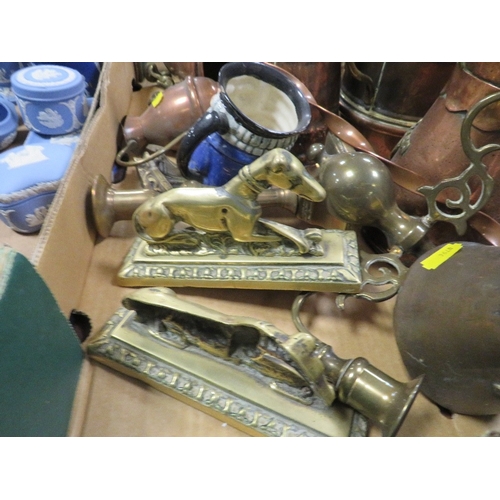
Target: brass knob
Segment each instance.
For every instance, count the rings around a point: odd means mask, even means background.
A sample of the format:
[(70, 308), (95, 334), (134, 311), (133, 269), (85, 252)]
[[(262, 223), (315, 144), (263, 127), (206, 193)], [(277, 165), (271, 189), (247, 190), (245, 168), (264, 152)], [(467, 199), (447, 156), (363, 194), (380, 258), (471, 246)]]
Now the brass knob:
[(401, 210), (396, 204), (395, 189), (389, 170), (381, 161), (367, 153), (357, 152), (349, 152), (329, 155), (324, 153), (321, 154), (318, 178), (327, 193), (327, 208), (330, 213), (349, 224), (375, 227), (383, 231), (388, 239), (390, 246), (398, 246), (405, 250), (410, 248), (423, 238), (429, 228), (422, 219), (410, 216)]

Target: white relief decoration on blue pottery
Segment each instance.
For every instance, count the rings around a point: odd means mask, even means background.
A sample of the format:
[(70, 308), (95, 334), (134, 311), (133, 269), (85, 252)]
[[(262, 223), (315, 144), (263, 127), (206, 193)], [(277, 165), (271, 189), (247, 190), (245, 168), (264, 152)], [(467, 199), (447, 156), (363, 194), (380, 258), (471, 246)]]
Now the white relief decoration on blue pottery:
[(31, 130), (35, 130), (36, 128), (31, 121), (27, 113), (26, 108), (28, 103), (18, 98), (17, 97), (17, 101), (19, 106), (23, 121), (26, 127)]
[[(31, 86), (41, 86), (45, 87), (50, 86), (60, 86), (68, 84), (75, 80), (76, 76), (74, 72), (66, 71), (66, 69), (54, 69), (54, 67), (50, 67), (44, 68), (40, 67), (40, 68), (26, 73), (18, 74), (18, 81), (24, 84), (28, 84)], [(28, 79), (25, 75), (29, 75)]]
[(45, 105), (42, 110), (38, 104), (28, 102), (21, 106), (23, 113), (23, 118), (26, 126), (30, 129), (41, 134), (52, 135), (60, 135), (70, 133), (83, 127), (84, 118), (81, 122), (75, 117), (71, 104), (69, 107), (65, 102), (52, 103), (49, 108)]
[(31, 227), (35, 227), (40, 226), (43, 222), (48, 212), (48, 206), (42, 206), (35, 209), (33, 214), (27, 214), (25, 218), (27, 224)]
[(10, 78), (8, 77), (7, 76), (6, 70), (4, 68), (0, 68), (0, 84), (10, 84)]
[(76, 71), (65, 67), (54, 65), (45, 65), (27, 68), (16, 72), (11, 79), (12, 88), (18, 101), (21, 114), (27, 128), (40, 134), (53, 136), (70, 133), (81, 128), (88, 113), (88, 105), (85, 94), (85, 81), (82, 75)]
[(8, 163), (8, 170), (18, 168), (40, 162), (48, 159), (48, 157), (43, 154), (44, 150), (43, 146), (29, 145), (24, 147), (16, 152), (12, 152), (5, 155), (0, 161), (0, 163)]
[(0, 150), (2, 150), (6, 148), (13, 142), (17, 135), (17, 130), (9, 135), (0, 142)]
[(71, 147), (76, 146), (79, 142), (80, 138), (80, 134), (76, 133), (74, 134), (68, 134), (59, 136), (55, 136), (51, 138), (50, 138), (49, 142), (52, 144), (56, 144), (60, 145), (71, 146)]
[[(76, 105), (81, 100), (79, 95), (77, 98), (63, 102), (59, 103), (60, 105), (65, 106), (70, 110), (72, 118), (73, 118), (72, 123), (70, 130), (76, 130), (82, 127), (84, 123), (86, 116), (88, 112), (88, 107), (85, 99), (83, 103), (83, 107)], [(81, 122), (78, 118), (78, 111), (82, 111), (81, 118)]]
[(46, 108), (43, 110), (39, 111), (38, 116), (37, 114), (37, 119), (42, 125), (51, 129), (62, 127), (64, 124), (64, 120), (58, 111), (54, 110), (50, 108)]
[(2, 216), (6, 225), (12, 229), (16, 229), (15, 225), (12, 222), (10, 216), (10, 214), (15, 212), (15, 211), (11, 209), (7, 210), (1, 210), (0, 208), (0, 216)]

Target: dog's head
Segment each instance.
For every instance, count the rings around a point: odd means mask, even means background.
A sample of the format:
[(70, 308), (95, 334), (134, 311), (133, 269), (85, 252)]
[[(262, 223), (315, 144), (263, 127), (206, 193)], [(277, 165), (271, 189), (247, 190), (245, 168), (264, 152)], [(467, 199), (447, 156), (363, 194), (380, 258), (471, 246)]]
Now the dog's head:
[(273, 158), (269, 165), (268, 182), (277, 187), (290, 190), (298, 195), (311, 201), (318, 202), (324, 200), (326, 196), (326, 192), (322, 186), (308, 173), (301, 161), (288, 151), (281, 149), (272, 150)]

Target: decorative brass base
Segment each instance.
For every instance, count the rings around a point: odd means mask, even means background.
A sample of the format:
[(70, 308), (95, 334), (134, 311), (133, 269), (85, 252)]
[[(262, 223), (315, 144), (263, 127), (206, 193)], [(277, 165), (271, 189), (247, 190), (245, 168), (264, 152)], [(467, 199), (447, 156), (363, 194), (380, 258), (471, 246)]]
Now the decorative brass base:
[(350, 436), (366, 436), (366, 422), (361, 415), (338, 401), (329, 407), (316, 395), (308, 395), (305, 402), (299, 397), (287, 394), (267, 377), (254, 377), (248, 370), (238, 369), (236, 365), (211, 356), (196, 348), (187, 349), (168, 342), (157, 332), (136, 320), (136, 311), (120, 308), (101, 331), (86, 347), (90, 357), (127, 375), (134, 377), (251, 435), (279, 437), (298, 436), (308, 437), (319, 436), (345, 437)]
[(336, 292), (349, 294), (359, 292), (362, 284), (362, 280), (356, 235), (354, 231), (331, 230), (321, 230), (322, 238), (315, 253), (300, 254), (291, 242), (284, 239), (276, 245), (267, 243), (239, 243), (228, 237), (195, 231), (190, 233), (193, 237), (193, 248), (189, 249), (184, 245), (178, 247), (174, 244), (150, 244), (140, 238), (136, 239), (118, 274), (118, 285), (130, 287), (159, 286), (180, 287), (184, 286), (218, 288), (230, 288)]

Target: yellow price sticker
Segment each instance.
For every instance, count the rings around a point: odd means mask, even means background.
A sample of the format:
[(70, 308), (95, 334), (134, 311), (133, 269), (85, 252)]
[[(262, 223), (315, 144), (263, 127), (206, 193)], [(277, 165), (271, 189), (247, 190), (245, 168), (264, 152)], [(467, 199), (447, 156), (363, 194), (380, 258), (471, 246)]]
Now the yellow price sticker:
[(432, 270), (438, 267), (450, 258), (460, 250), (464, 246), (460, 243), (449, 243), (444, 246), (422, 261), (421, 262), (422, 267), (428, 270)]
[(153, 107), (157, 107), (159, 105), (163, 98), (163, 94), (164, 93), (160, 92), (159, 93), (155, 95), (151, 103), (151, 104)]

